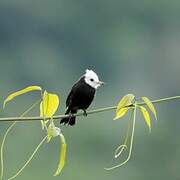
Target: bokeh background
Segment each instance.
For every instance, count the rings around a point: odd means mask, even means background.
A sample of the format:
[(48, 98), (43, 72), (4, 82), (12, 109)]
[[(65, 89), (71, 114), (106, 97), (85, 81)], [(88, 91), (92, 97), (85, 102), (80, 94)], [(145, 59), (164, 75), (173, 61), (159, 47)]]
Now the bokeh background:
[[(180, 1), (176, 0), (169, 1), (165, 0), (138, 0), (134, 1), (128, 0), (50, 0), (12, 0), (0, 0), (0, 74), (1, 84), (0, 99), (2, 104), (5, 97), (11, 92), (30, 85), (39, 85), (50, 92), (56, 93), (60, 96), (61, 104), (57, 114), (63, 114), (65, 110), (65, 99), (73, 83), (84, 73), (87, 68), (92, 69), (97, 72), (101, 80), (105, 81), (106, 85), (98, 90), (95, 100), (90, 109), (115, 105), (124, 94), (133, 93), (138, 97), (146, 96), (152, 99), (180, 95), (180, 85), (179, 81), (180, 73)], [(180, 125), (180, 102), (172, 101), (156, 105), (158, 112), (158, 123), (153, 120), (152, 133), (148, 134), (148, 130), (139, 113), (136, 127), (134, 144), (132, 157), (128, 164), (118, 169), (108, 172), (103, 169), (117, 163), (123, 159), (113, 160), (114, 149), (123, 141), (127, 125), (128, 115), (122, 121), (112, 121), (114, 115), (113, 111), (90, 115), (86, 117), (79, 117), (76, 127), (62, 127), (68, 145), (68, 149), (66, 165), (60, 177), (52, 177), (57, 165), (59, 152), (59, 140), (55, 139), (49, 144), (44, 144), (34, 159), (17, 179), (21, 180), (42, 179), (46, 180), (55, 179), (69, 180), (73, 179), (84, 180), (100, 179), (107, 180), (153, 180), (180, 180), (180, 143), (179, 139), (180, 133), (179, 129)], [(5, 179), (17, 172), (45, 134), (41, 129), (40, 122), (28, 122), (26, 123), (18, 123), (8, 137), (5, 147)], [(39, 98), (39, 93), (34, 92), (18, 98), (13, 102), (9, 103), (6, 109), (0, 113), (1, 117), (18, 116), (35, 101)], [(9, 123), (0, 123), (0, 141), (9, 124)], [(38, 108), (28, 115), (38, 115)]]

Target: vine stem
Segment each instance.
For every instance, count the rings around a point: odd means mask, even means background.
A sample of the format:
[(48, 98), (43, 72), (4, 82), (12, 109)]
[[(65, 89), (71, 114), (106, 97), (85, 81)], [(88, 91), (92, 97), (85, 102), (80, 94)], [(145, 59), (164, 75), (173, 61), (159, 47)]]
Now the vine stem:
[[(36, 116), (38, 117), (14, 117), (0, 118), (0, 122), (16, 121), (20, 122), (21, 121), (35, 121), (44, 120), (44, 117), (42, 117)], [(102, 112), (109, 111), (113, 110), (117, 108), (117, 106), (113, 106), (109, 107), (101, 108), (89, 111), (87, 111), (87, 114), (93, 114)], [(175, 96), (171, 97), (163, 98), (159, 99), (150, 101), (154, 104), (157, 104), (162, 102), (166, 102), (168, 101), (180, 99), (180, 96)], [(46, 117), (46, 120), (50, 120), (51, 119), (56, 120), (60, 120), (58, 119), (69, 117), (69, 115), (58, 115), (56, 116), (50, 117)], [(85, 114), (82, 112), (78, 113), (73, 115), (74, 116), (82, 116)], [(140, 105), (145, 105), (145, 103), (144, 102), (140, 102), (136, 104), (137, 106)]]
[(33, 158), (41, 146), (45, 141), (47, 138), (47, 136), (45, 136), (38, 145), (32, 154), (23, 166), (15, 175), (7, 179), (10, 180), (11, 180), (15, 178), (19, 175), (21, 174), (21, 173), (30, 162)]
[(130, 160), (132, 153), (133, 144), (135, 131), (136, 117), (137, 108), (137, 104), (135, 102), (135, 106), (133, 110), (132, 109), (132, 114), (131, 119), (133, 119), (132, 131), (131, 135), (130, 146), (128, 156), (126, 160), (119, 164), (110, 168), (105, 168), (105, 170), (112, 170), (122, 166), (128, 162)]
[[(4, 171), (4, 154), (3, 150), (4, 152), (4, 147), (6, 139), (9, 133), (18, 121), (14, 121), (8, 128), (5, 133), (3, 137), (3, 138), (0, 150), (0, 157), (1, 169), (1, 173), (0, 178), (1, 180), (3, 179)], [(34, 104), (21, 114), (20, 118), (21, 118), (29, 112), (37, 105), (39, 104), (40, 100), (39, 100), (34, 103)]]
[(0, 179), (2, 180), (3, 179), (4, 171), (4, 155), (3, 157), (4, 154), (3, 153), (5, 141), (7, 136), (11, 130), (15, 125), (17, 122), (16, 121), (12, 123), (8, 128), (5, 134), (4, 135), (3, 140), (1, 146), (0, 153), (0, 157), (1, 161), (0, 159), (1, 163), (1, 174)]

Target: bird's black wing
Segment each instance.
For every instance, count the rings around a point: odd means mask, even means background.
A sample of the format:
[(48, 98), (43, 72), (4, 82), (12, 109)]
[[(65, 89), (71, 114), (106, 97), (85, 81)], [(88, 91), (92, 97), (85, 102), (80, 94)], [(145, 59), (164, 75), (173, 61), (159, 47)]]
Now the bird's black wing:
[(81, 78), (75, 83), (71, 89), (71, 91), (70, 91), (66, 100), (66, 107), (69, 107), (71, 105), (72, 101), (72, 97), (77, 86), (78, 86), (78, 83), (80, 80), (81, 82), (84, 76), (81, 76), (83, 77), (79, 77)]
[(71, 90), (69, 94), (68, 95), (67, 99), (66, 100), (66, 107), (69, 107), (70, 106), (72, 101), (72, 97), (74, 93), (74, 91), (77, 85), (77, 83), (75, 84), (74, 85)]

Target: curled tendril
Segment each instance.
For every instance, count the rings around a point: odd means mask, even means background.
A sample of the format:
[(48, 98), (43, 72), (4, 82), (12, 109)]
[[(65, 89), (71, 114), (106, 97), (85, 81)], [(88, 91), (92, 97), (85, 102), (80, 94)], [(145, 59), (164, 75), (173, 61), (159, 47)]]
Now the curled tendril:
[(119, 145), (115, 151), (114, 156), (115, 158), (119, 158), (124, 151), (127, 150), (128, 146), (127, 147), (127, 142), (129, 137), (129, 133), (131, 125), (130, 122), (131, 124), (131, 116), (130, 119), (128, 123), (128, 126), (125, 139), (123, 144)]
[(127, 149), (127, 145), (125, 144), (123, 144), (119, 146), (115, 151), (114, 157), (117, 158)]
[[(130, 141), (129, 152), (127, 157), (126, 160), (125, 160), (121, 163), (112, 167), (108, 168), (105, 168), (105, 170), (112, 170), (116, 168), (120, 167), (124, 165), (130, 160), (132, 152), (133, 144), (135, 129), (136, 113), (137, 106), (135, 102), (134, 107), (132, 110), (132, 113), (130, 117), (130, 122), (132, 119), (132, 131)], [(115, 154), (115, 158), (119, 157), (122, 153), (123, 151), (127, 149), (127, 145), (126, 144), (128, 139), (128, 135), (127, 134), (126, 136), (125, 143), (121, 145), (116, 149)], [(128, 134), (128, 130), (127, 133)]]

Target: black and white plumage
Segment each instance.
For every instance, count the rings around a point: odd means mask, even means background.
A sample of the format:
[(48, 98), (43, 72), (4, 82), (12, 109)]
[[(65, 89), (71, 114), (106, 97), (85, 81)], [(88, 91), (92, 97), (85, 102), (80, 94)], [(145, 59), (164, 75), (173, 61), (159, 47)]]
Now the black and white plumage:
[(85, 74), (78, 80), (78, 82), (74, 84), (68, 96), (66, 101), (66, 105), (67, 109), (65, 114), (70, 114), (70, 117), (65, 118), (61, 119), (60, 123), (67, 124), (72, 126), (75, 124), (76, 118), (73, 114), (77, 113), (78, 110), (83, 110), (85, 115), (87, 115), (86, 112), (86, 110), (90, 105), (94, 98), (95, 94), (97, 88), (103, 84), (104, 84), (103, 82), (99, 81), (99, 79), (97, 75), (94, 71), (90, 70), (87, 69)]

